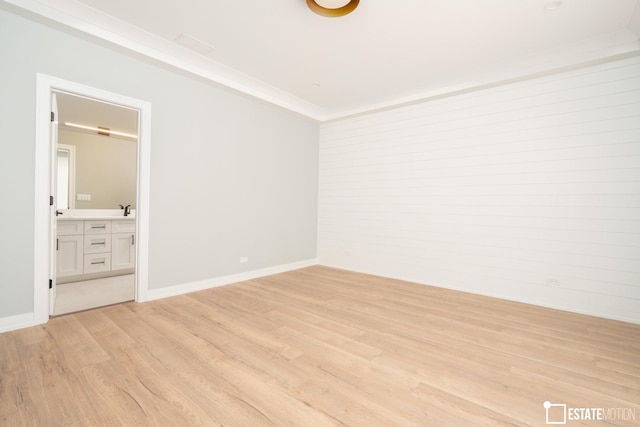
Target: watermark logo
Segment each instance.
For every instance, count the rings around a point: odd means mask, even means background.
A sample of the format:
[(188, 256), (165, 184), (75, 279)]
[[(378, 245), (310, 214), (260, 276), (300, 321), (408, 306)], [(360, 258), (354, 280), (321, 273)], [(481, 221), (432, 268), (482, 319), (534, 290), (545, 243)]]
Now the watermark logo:
[(592, 407), (569, 407), (565, 404), (552, 403), (546, 400), (543, 404), (545, 411), (545, 420), (547, 425), (563, 425), (570, 421), (602, 421), (623, 420), (625, 421), (636, 420), (636, 408), (614, 408)]
[(553, 404), (549, 401), (545, 401), (543, 405), (545, 409), (546, 413), (546, 424), (566, 424), (566, 416), (567, 408), (566, 404)]

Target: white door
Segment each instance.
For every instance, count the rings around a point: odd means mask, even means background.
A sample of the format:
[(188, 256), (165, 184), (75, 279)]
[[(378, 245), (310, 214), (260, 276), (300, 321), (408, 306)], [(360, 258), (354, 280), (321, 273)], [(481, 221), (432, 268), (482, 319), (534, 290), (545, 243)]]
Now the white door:
[(56, 93), (52, 91), (51, 96), (51, 107), (52, 117), (51, 124), (50, 157), (51, 161), (50, 180), (50, 192), (51, 198), (49, 219), (50, 225), (50, 242), (49, 251), (50, 255), (49, 264), (49, 277), (50, 289), (49, 314), (53, 315), (56, 296), (56, 266), (57, 262), (56, 257), (57, 221), (56, 222), (57, 200), (57, 151), (58, 129), (58, 111)]

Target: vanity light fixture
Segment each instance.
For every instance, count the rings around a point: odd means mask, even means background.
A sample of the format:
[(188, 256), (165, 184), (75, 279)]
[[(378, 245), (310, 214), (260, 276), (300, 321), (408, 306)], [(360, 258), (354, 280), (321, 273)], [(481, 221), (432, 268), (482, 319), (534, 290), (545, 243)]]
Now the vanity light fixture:
[(308, 7), (314, 12), (322, 16), (329, 17), (340, 17), (348, 14), (355, 10), (359, 3), (359, 0), (306, 0)]
[(97, 132), (102, 135), (114, 135), (132, 138), (137, 139), (138, 137), (137, 135), (121, 132), (110, 130), (107, 128), (95, 127), (78, 124), (73, 123), (69, 122), (64, 122), (65, 126), (73, 127)]

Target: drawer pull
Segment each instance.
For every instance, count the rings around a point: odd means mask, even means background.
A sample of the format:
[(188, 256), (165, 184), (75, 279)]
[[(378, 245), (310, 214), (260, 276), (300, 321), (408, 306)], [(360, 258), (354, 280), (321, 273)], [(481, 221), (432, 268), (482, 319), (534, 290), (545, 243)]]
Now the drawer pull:
[(106, 225), (102, 225), (94, 226), (92, 224), (91, 229), (106, 229)]
[(95, 245), (100, 245), (104, 246), (105, 244), (104, 240), (103, 242), (94, 242), (89, 245), (93, 245), (91, 246)]
[(94, 261), (96, 262), (91, 262), (91, 265), (105, 264), (105, 261)]

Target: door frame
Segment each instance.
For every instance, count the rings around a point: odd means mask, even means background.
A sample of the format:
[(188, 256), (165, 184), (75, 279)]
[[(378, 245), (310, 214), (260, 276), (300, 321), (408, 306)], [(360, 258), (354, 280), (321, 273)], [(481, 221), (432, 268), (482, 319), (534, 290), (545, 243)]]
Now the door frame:
[(33, 285), (34, 305), (34, 324), (40, 324), (48, 322), (50, 309), (49, 294), (50, 267), (55, 254), (51, 253), (49, 242), (54, 237), (50, 224), (50, 217), (53, 213), (49, 205), (51, 173), (54, 161), (51, 157), (51, 91), (61, 91), (113, 104), (138, 111), (137, 184), (136, 221), (136, 243), (135, 302), (148, 301), (148, 280), (149, 220), (151, 103), (43, 74), (38, 73), (36, 81), (35, 176), (34, 239), (34, 281)]

